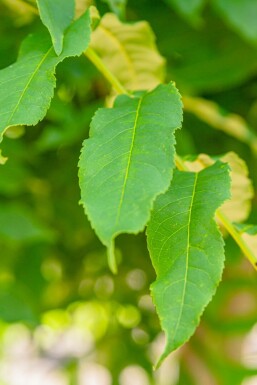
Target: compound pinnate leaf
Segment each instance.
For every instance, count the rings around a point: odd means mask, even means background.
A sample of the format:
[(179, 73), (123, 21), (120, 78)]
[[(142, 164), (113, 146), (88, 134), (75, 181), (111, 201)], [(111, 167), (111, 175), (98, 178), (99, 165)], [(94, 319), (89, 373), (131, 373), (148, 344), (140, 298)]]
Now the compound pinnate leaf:
[(228, 165), (217, 161), (215, 164), (197, 173), (175, 171), (172, 182), (168, 191), (156, 199), (147, 231), (148, 246), (153, 264), (158, 277), (151, 287), (152, 295), (162, 327), (166, 335), (166, 347), (159, 361), (159, 365), (165, 357), (188, 340), (194, 332), (204, 309), (211, 299), (221, 278), (224, 261), (223, 241), (214, 219), (215, 210), (230, 196), (229, 190), (230, 182)]
[(62, 52), (63, 46), (64, 33), (66, 29), (71, 23), (74, 17), (75, 9), (75, 4), (74, 0), (38, 0), (37, 1), (40, 17), (43, 23), (48, 29), (51, 35), (52, 41), (56, 54), (58, 55)]
[(165, 73), (165, 61), (158, 51), (155, 42), (155, 36), (149, 24), (143, 21), (132, 24), (127, 23), (123, 23), (113, 14), (106, 14), (102, 19), (95, 31), (92, 34), (91, 46), (101, 58), (105, 64), (116, 76), (125, 87), (130, 90), (137, 90), (150, 89), (157, 86), (160, 83), (164, 81)]
[(47, 31), (37, 34), (28, 36), (22, 44), (17, 62), (0, 71), (0, 142), (4, 132), (8, 127), (16, 125), (34, 125), (45, 116), (51, 100), (56, 82), (54, 74), (57, 64), (67, 57), (80, 55), (87, 47), (89, 43), (90, 33), (90, 19), (88, 11), (72, 24), (67, 30), (64, 37), (64, 47), (61, 55), (57, 56), (53, 48), (49, 35)]
[(171, 179), (174, 165), (174, 131), (181, 126), (182, 116), (182, 105), (179, 93), (172, 83), (165, 85), (160, 85), (151, 92), (132, 97), (122, 95), (116, 98), (114, 108), (107, 108), (98, 110), (92, 121), (90, 133), (90, 137), (84, 143), (79, 164), (80, 169), (79, 173), (82, 201), (86, 212), (96, 232), (103, 243), (109, 249), (109, 263), (114, 271), (113, 260), (113, 240), (119, 233), (135, 233), (142, 231), (149, 218), (153, 202), (157, 195), (167, 190)]

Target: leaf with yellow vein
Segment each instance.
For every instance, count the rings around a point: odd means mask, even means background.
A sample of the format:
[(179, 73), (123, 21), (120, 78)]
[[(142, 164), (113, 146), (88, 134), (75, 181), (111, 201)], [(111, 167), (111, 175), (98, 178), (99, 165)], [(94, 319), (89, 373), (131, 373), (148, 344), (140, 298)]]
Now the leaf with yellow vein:
[(154, 35), (148, 23), (143, 21), (132, 24), (123, 23), (113, 14), (105, 14), (96, 30), (92, 33), (91, 46), (101, 58), (104, 63), (119, 80), (128, 90), (137, 90), (152, 89), (164, 80), (165, 74), (165, 60), (159, 53), (156, 46)]

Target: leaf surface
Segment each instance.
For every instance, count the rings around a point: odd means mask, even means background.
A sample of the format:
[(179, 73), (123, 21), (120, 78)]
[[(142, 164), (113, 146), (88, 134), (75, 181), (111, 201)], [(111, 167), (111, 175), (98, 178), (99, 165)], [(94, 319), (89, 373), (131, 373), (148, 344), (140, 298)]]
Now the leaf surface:
[(71, 23), (74, 17), (75, 9), (75, 4), (74, 0), (38, 0), (37, 1), (40, 17), (43, 23), (48, 29), (50, 33), (55, 52), (58, 56), (62, 52), (63, 46), (64, 33), (66, 29)]
[(248, 176), (249, 172), (246, 164), (235, 152), (230, 152), (219, 157), (211, 157), (205, 154), (199, 154), (197, 158), (193, 161), (186, 161), (185, 164), (190, 171), (199, 171), (211, 165), (218, 159), (229, 164), (231, 171), (230, 175), (231, 179), (231, 199), (223, 204), (220, 209), (231, 222), (241, 222), (247, 219), (251, 210), (251, 200), (253, 199), (254, 193), (252, 182)]
[(153, 265), (156, 271), (157, 277), (151, 288), (153, 298), (161, 324), (166, 336), (166, 347), (159, 361), (159, 365), (165, 357), (188, 340), (194, 332), (204, 309), (211, 299), (221, 278), (224, 262), (224, 254), (223, 241), (214, 219), (215, 210), (229, 197), (229, 170), (228, 165), (219, 162), (197, 173), (175, 171), (172, 182), (168, 191), (156, 199), (150, 221), (147, 228), (148, 245)]
[(64, 41), (64, 47), (61, 55), (57, 56), (54, 50), (49, 36), (46, 31), (42, 33), (28, 36), (24, 41), (21, 48), (17, 62), (0, 71), (0, 141), (4, 132), (8, 127), (16, 125), (34, 125), (45, 116), (46, 112), (49, 107), (56, 83), (54, 74), (57, 64), (67, 57), (80, 55), (88, 46), (90, 34), (90, 20), (88, 12), (70, 26), (65, 34)]
[(164, 67), (165, 61), (158, 51), (155, 42), (155, 37), (148, 23), (143, 21), (132, 24), (124, 23), (120, 22), (116, 16), (112, 14), (106, 14), (101, 20), (100, 24), (92, 34), (91, 46), (103, 60), (105, 64), (115, 75), (124, 86), (129, 90), (135, 90), (150, 89), (156, 86), (164, 80)]
[(107, 108), (98, 110), (92, 121), (89, 139), (85, 140), (79, 164), (80, 169), (79, 173), (82, 201), (85, 210), (98, 236), (109, 251), (109, 258), (113, 259), (113, 240), (119, 233), (135, 233), (142, 231), (149, 218), (153, 202), (157, 195), (167, 190), (172, 176), (174, 164), (174, 131), (181, 126), (182, 116), (182, 105), (179, 94), (174, 85), (170, 83), (166, 85), (160, 85), (151, 92), (142, 94), (133, 98), (123, 95), (116, 98), (114, 108)]

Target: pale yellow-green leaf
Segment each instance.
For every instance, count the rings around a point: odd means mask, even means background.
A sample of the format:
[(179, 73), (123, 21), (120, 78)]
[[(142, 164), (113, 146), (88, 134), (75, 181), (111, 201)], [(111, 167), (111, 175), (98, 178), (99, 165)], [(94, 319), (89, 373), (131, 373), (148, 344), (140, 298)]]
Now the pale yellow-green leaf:
[[(220, 209), (226, 216), (230, 221), (235, 222), (241, 222), (247, 219), (251, 210), (251, 201), (253, 197), (254, 193), (252, 183), (248, 176), (248, 169), (246, 164), (238, 155), (233, 152), (230, 152), (222, 156), (218, 157), (221, 161), (228, 163), (230, 165), (231, 173), (231, 199), (223, 204)], [(200, 154), (195, 160), (191, 162), (187, 161), (185, 163), (189, 170), (194, 171), (199, 171), (204, 168), (214, 163), (217, 157), (213, 158), (205, 154)]]
[(108, 13), (102, 18), (96, 30), (92, 33), (91, 42), (91, 46), (100, 57), (108, 68), (128, 90), (152, 89), (160, 83), (164, 81), (165, 75), (165, 61), (158, 51), (155, 42), (155, 37), (148, 23), (144, 21), (138, 22), (131, 24), (127, 23), (123, 23), (113, 14)]

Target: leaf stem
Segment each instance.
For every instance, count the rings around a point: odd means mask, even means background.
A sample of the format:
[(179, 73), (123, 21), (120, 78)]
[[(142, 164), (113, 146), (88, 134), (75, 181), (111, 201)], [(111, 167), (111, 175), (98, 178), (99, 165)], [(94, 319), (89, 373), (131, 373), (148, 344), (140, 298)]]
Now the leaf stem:
[[(257, 260), (248, 246), (245, 242), (240, 233), (235, 227), (223, 213), (221, 210), (217, 210), (216, 213), (216, 217), (222, 225), (228, 232), (238, 245), (243, 253), (247, 258), (254, 268), (257, 270)], [(177, 155), (176, 154), (175, 160), (177, 168), (182, 171), (190, 171), (183, 161), (181, 157)]]
[(114, 75), (107, 67), (103, 61), (91, 47), (89, 47), (84, 53), (87, 57), (94, 65), (99, 71), (113, 87), (118, 94), (124, 94), (129, 95), (128, 91), (127, 91), (119, 81)]

